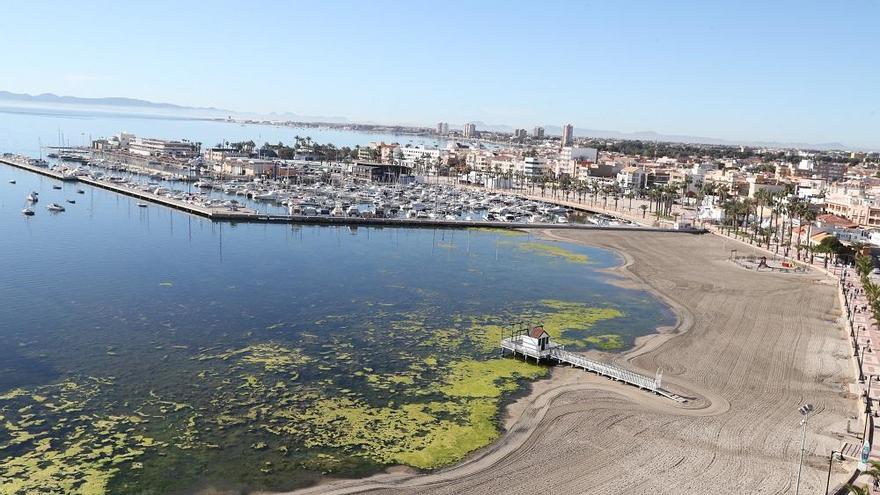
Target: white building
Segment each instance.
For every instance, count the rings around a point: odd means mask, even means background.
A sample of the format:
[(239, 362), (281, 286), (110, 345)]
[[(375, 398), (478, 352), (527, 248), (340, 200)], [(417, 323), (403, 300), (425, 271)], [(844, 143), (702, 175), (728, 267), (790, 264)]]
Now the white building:
[(523, 174), (527, 177), (536, 177), (544, 175), (546, 168), (546, 163), (543, 159), (535, 157), (526, 157), (521, 161)]
[(629, 166), (621, 170), (617, 175), (617, 182), (620, 187), (627, 190), (636, 190), (647, 186), (647, 173), (644, 168)]
[(395, 150), (395, 154), (400, 157), (405, 164), (411, 167), (414, 167), (419, 164), (426, 168), (437, 166), (443, 155), (440, 149), (432, 148), (425, 148), (423, 145), (418, 147), (400, 147)]
[(198, 147), (195, 143), (184, 141), (165, 140), (150, 138), (139, 138), (135, 137), (131, 141), (128, 147), (129, 152), (135, 155), (151, 157), (175, 157), (182, 158), (191, 157), (198, 154)]
[(519, 338), (519, 345), (525, 348), (524, 350), (528, 353), (536, 353), (540, 354), (549, 350), (551, 346), (550, 341), (550, 336), (542, 326), (534, 326), (526, 333), (522, 334)]
[(273, 173), (276, 164), (273, 160), (241, 158), (232, 158), (226, 160), (220, 165), (222, 173), (230, 175), (243, 176), (247, 176), (251, 177), (256, 176), (268, 175)]
[(564, 146), (560, 151), (559, 156), (554, 171), (557, 176), (564, 174), (574, 178), (577, 174), (577, 162), (590, 162), (594, 163), (598, 161), (598, 150), (594, 148)]

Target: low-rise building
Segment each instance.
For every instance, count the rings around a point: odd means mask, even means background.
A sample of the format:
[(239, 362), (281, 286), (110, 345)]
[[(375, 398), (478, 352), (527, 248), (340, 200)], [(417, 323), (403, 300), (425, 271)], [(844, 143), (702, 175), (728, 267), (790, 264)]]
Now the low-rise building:
[(546, 163), (543, 159), (536, 157), (530, 156), (528, 157), (524, 157), (521, 162), (523, 175), (527, 177), (538, 177), (544, 175), (546, 171)]
[(229, 175), (250, 177), (269, 176), (276, 176), (277, 161), (262, 159), (255, 159), (242, 157), (240, 158), (229, 158), (223, 161), (220, 165), (222, 173)]
[(390, 183), (397, 182), (401, 176), (412, 174), (412, 168), (408, 166), (399, 164), (390, 164), (371, 162), (359, 162), (352, 165), (351, 171), (354, 178), (364, 181)]
[(158, 157), (189, 158), (199, 155), (199, 147), (197, 143), (186, 141), (164, 140), (160, 139), (135, 137), (128, 146), (128, 150), (131, 154), (148, 157)]

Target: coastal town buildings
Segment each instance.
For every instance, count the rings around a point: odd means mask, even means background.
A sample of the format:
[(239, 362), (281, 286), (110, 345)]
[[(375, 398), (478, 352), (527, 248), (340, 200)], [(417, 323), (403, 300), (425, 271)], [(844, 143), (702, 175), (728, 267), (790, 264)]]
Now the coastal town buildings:
[(543, 140), (545, 135), (545, 131), (543, 127), (537, 126), (535, 126), (532, 131), (532, 138), (536, 140)]

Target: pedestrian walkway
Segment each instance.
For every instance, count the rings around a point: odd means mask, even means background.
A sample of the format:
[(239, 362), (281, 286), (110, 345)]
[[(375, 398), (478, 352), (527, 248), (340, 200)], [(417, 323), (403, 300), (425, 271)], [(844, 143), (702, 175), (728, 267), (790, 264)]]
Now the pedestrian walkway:
[[(874, 318), (870, 304), (857, 271), (851, 267), (841, 267), (835, 269), (844, 303), (844, 312), (850, 337), (851, 351), (858, 367), (858, 379), (856, 386), (860, 399), (860, 405), (865, 413), (864, 433), (871, 445), (869, 461), (880, 461), (880, 442), (873, 442), (876, 426), (877, 410), (880, 398), (880, 327)], [(871, 483), (867, 482), (871, 494), (880, 494), (880, 490), (873, 487)]]

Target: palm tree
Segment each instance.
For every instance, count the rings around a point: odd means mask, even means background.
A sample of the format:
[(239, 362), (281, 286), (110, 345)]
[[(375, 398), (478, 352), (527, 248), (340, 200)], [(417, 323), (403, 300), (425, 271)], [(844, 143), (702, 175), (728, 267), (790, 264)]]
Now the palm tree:
[(876, 487), (876, 484), (880, 478), (880, 461), (870, 460), (868, 469), (863, 472), (868, 475), (872, 478), (872, 479)]
[(642, 210), (643, 220), (645, 217), (646, 212), (649, 207), (647, 204), (643, 204), (638, 207)]
[(863, 487), (859, 487), (851, 484), (847, 484), (846, 487), (850, 495), (870, 495), (870, 490), (867, 486)]
[(693, 183), (693, 177), (690, 175), (685, 175), (683, 182), (681, 184), (681, 191), (682, 203), (683, 205), (688, 195), (689, 186)]
[(873, 263), (870, 257), (861, 254), (857, 254), (855, 262), (857, 272), (864, 281), (869, 275), (873, 268)]

